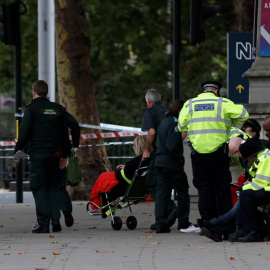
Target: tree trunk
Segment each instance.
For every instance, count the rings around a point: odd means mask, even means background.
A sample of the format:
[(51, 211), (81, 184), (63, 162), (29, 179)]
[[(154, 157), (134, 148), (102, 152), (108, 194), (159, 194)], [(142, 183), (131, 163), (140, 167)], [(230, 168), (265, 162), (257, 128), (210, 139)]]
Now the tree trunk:
[[(97, 106), (94, 95), (93, 79), (90, 62), (90, 45), (89, 30), (87, 24), (83, 0), (55, 0), (56, 43), (57, 72), (59, 96), (60, 102), (77, 120), (79, 123), (83, 123), (96, 125), (100, 124)], [(110, 169), (110, 164), (107, 158), (105, 147), (81, 147), (78, 151), (78, 156), (80, 165), (83, 172), (83, 180), (79, 187), (69, 189), (72, 199), (84, 200), (88, 198), (92, 188), (93, 184), (101, 172), (106, 171)], [(79, 141), (81, 145), (103, 143), (103, 139), (97, 139), (87, 142), (84, 140)], [(89, 133), (93, 133), (93, 129), (85, 129), (81, 128), (81, 134)]]

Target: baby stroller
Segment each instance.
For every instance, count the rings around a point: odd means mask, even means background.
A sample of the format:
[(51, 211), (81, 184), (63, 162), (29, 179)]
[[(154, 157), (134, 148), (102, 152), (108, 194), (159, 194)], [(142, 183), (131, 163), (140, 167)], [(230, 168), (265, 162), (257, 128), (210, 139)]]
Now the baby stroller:
[[(145, 184), (145, 176), (147, 172), (147, 167), (141, 167), (141, 163), (138, 168), (135, 172), (133, 176), (131, 184), (128, 187), (123, 197), (119, 197), (114, 200), (110, 201), (109, 197), (107, 193), (102, 194), (103, 201), (102, 206), (98, 206), (98, 205), (91, 201), (88, 202), (86, 207), (88, 212), (91, 216), (98, 215), (102, 215), (103, 217), (110, 216), (111, 218), (111, 225), (114, 230), (121, 230), (123, 222), (121, 218), (115, 215), (115, 211), (118, 209), (126, 208), (128, 207), (131, 215), (126, 218), (126, 224), (128, 229), (133, 230), (137, 227), (137, 220), (135, 216), (133, 216), (131, 205), (141, 202), (145, 201), (147, 197), (148, 193)], [(101, 213), (93, 212), (91, 206), (92, 204), (98, 209), (99, 209)]]

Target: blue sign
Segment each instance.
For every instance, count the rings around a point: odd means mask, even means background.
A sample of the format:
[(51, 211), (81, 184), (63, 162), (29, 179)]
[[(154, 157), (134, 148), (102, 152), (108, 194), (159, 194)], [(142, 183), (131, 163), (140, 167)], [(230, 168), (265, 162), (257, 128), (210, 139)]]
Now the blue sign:
[(253, 53), (253, 45), (252, 47), (253, 33), (227, 33), (227, 72), (228, 98), (237, 103), (249, 103), (249, 78), (242, 78), (243, 73), (244, 73), (251, 67), (255, 57)]

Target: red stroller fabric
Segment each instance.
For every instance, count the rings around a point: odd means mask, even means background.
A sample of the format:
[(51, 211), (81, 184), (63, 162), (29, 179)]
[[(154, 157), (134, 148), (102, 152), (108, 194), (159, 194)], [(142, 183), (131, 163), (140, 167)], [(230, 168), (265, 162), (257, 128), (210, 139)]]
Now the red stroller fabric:
[[(102, 202), (101, 201), (101, 193), (103, 193), (111, 191), (111, 189), (119, 183), (115, 176), (115, 172), (113, 171), (109, 171), (111, 172), (106, 172), (102, 173), (96, 181), (92, 190), (89, 200), (98, 205), (99, 206), (101, 206)], [(92, 210), (97, 209), (97, 207), (93, 204), (91, 204)]]

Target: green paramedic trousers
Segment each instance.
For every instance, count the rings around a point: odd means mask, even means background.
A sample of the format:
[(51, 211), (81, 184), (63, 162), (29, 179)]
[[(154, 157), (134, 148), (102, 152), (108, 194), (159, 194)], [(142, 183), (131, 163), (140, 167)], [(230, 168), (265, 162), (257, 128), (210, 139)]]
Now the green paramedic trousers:
[(37, 220), (38, 224), (42, 227), (49, 227), (50, 219), (60, 219), (60, 209), (63, 210), (72, 212), (72, 204), (68, 193), (66, 190), (66, 169), (61, 170), (59, 166), (60, 158), (55, 156), (51, 154), (37, 153), (31, 153), (30, 156), (31, 161), (30, 180), (30, 188), (33, 194), (35, 200)]

